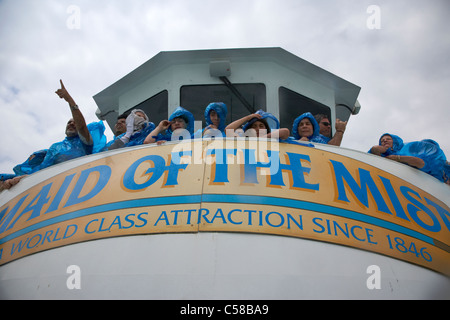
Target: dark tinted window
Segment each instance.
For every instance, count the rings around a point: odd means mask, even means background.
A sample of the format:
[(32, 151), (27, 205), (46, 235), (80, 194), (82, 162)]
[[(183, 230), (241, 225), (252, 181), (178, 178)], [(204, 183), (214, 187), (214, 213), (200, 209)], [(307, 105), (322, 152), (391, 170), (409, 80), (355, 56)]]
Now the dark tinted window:
[(326, 114), (331, 121), (331, 111), (329, 107), (293, 91), (283, 87), (279, 87), (279, 102), (280, 126), (291, 130), (294, 121), (297, 117), (306, 112), (311, 112), (314, 116), (318, 114)]
[[(190, 86), (183, 86), (180, 91), (180, 96), (181, 106), (193, 113), (195, 120), (203, 122), (203, 128), (205, 125), (204, 112), (206, 107), (212, 102), (222, 102), (226, 104), (228, 109), (227, 121), (225, 122), (228, 124), (251, 113), (240, 99), (232, 92), (230, 88), (225, 85), (194, 85)], [(254, 112), (260, 109), (266, 111), (266, 89), (264, 84), (235, 84), (234, 86), (239, 93), (248, 103)]]
[(142, 109), (146, 113), (150, 120), (152, 122), (156, 125), (158, 125), (160, 121), (164, 120), (168, 118), (168, 92), (169, 91), (165, 90), (137, 105), (129, 110), (128, 111), (135, 109)]

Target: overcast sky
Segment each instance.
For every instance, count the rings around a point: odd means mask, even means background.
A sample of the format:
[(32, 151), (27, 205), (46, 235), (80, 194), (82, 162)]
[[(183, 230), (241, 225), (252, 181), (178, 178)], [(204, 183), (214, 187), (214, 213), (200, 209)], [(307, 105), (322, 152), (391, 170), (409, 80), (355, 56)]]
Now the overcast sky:
[[(148, 60), (161, 51), (253, 47), (280, 47), (361, 87), (359, 101), (362, 107), (360, 114), (352, 117), (347, 127), (342, 146), (366, 152), (384, 132), (394, 133), (409, 141), (431, 138), (438, 142), (449, 157), (450, 153), (450, 69), (448, 60), (450, 56), (450, 1), (446, 0), (230, 0), (157, 0), (144, 1), (130, 0), (0, 0), (0, 110), (2, 139), (0, 145), (0, 173), (11, 173), (14, 166), (24, 161), (32, 152), (49, 147), (53, 143), (64, 139), (65, 124), (71, 115), (67, 104), (54, 93), (59, 87), (59, 79), (63, 79), (66, 87), (78, 104), (88, 122), (98, 121), (95, 115), (97, 107), (92, 97)], [(113, 135), (108, 128), (107, 134), (110, 139)]]

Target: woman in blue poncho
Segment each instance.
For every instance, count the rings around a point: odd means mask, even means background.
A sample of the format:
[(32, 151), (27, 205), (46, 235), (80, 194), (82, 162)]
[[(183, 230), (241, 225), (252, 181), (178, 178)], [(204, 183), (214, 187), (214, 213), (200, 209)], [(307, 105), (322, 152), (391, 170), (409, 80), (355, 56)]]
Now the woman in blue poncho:
[(314, 117), (310, 112), (306, 112), (295, 119), (293, 125), (292, 131), (292, 135), (291, 139), (303, 142), (309, 142), (327, 144), (327, 142), (320, 134), (320, 129), (319, 125)]
[(433, 176), (439, 180), (445, 182), (444, 173), (445, 173), (444, 168), (446, 162), (446, 158), (444, 153), (441, 149), (436, 141), (430, 139), (426, 139), (421, 141), (416, 141), (405, 144), (401, 138), (393, 134), (385, 133), (379, 138), (379, 145), (372, 147), (369, 153), (387, 158), (408, 165)]
[(385, 133), (380, 137), (378, 145), (372, 147), (369, 151), (369, 153), (376, 155), (378, 155), (384, 157), (397, 154), (403, 148), (404, 144), (403, 140), (398, 136), (389, 133)]
[(174, 132), (178, 139), (176, 140), (189, 139), (192, 137), (194, 129), (194, 117), (192, 113), (182, 107), (178, 107), (171, 115), (168, 120), (164, 120), (160, 122), (156, 128), (148, 135), (144, 141), (144, 144), (148, 144), (153, 143), (161, 144), (167, 141), (173, 140)]
[(264, 137), (268, 138), (277, 137), (282, 140), (288, 138), (290, 133), (288, 128), (280, 128), (279, 122), (277, 118), (270, 113), (266, 112), (262, 110), (258, 110), (257, 112), (244, 117), (235, 121), (228, 125), (225, 129), (227, 136), (239, 136), (260, 137)]
[(386, 133), (381, 136), (379, 140), (379, 144), (372, 147), (369, 151), (369, 153), (390, 159), (395, 161), (400, 162), (419, 169), (423, 168), (425, 164), (422, 159), (406, 154), (400, 155), (400, 151), (403, 149), (404, 145), (403, 138), (402, 140), (399, 136), (388, 133)]

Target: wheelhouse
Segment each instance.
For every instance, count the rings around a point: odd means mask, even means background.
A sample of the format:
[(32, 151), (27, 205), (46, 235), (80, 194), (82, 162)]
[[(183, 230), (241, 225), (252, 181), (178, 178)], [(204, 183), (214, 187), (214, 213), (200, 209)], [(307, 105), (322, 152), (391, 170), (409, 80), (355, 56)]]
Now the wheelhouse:
[(104, 120), (113, 128), (118, 115), (136, 108), (143, 109), (155, 124), (169, 116), (179, 105), (191, 111), (197, 121), (202, 121), (205, 126), (204, 111), (209, 102), (224, 102), (228, 108), (227, 124), (260, 109), (274, 114), (280, 121), (281, 127), (291, 128), (294, 119), (299, 115), (308, 111), (314, 114), (326, 114), (331, 120), (333, 133), (335, 118), (346, 121), (361, 110), (357, 98), (360, 91), (359, 87), (280, 48), (252, 48), (250, 49), (228, 49), (161, 52), (121, 79), (96, 95), (94, 99), (98, 106), (97, 115), (99, 119)]

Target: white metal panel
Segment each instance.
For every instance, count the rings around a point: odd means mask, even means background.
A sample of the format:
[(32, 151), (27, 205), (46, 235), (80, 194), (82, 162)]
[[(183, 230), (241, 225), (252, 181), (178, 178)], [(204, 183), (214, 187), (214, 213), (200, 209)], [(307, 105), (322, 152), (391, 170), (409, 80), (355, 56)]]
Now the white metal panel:
[[(0, 299), (284, 299), (450, 299), (450, 279), (435, 272), (384, 256), (342, 246), (294, 238), (249, 234), (219, 233), (201, 233), (197, 234), (176, 234), (122, 237), (76, 244), (32, 255), (0, 267)], [(69, 265), (78, 265), (81, 271), (81, 289), (68, 289), (66, 282), (70, 275), (66, 272)], [(368, 289), (367, 281), (371, 274), (366, 271), (372, 264), (380, 267), (381, 289)]]

